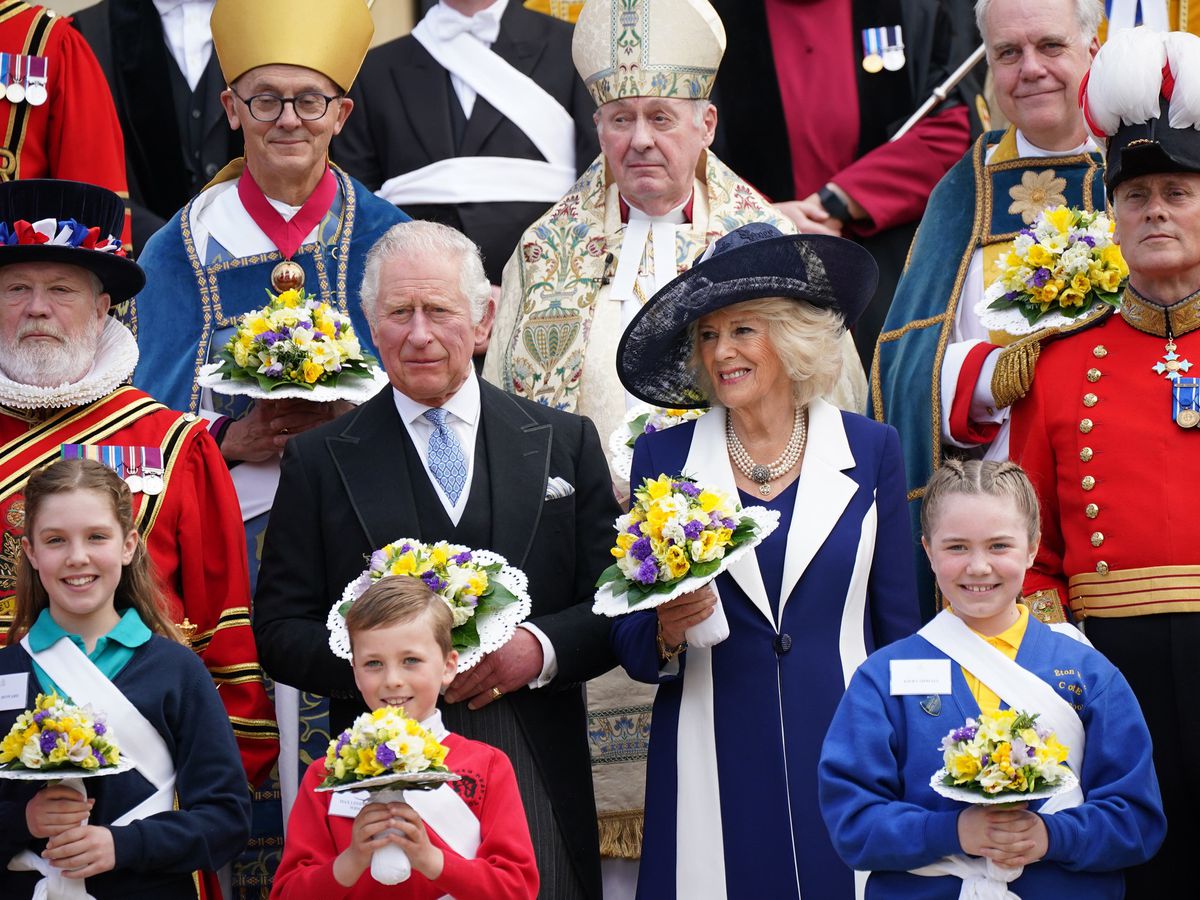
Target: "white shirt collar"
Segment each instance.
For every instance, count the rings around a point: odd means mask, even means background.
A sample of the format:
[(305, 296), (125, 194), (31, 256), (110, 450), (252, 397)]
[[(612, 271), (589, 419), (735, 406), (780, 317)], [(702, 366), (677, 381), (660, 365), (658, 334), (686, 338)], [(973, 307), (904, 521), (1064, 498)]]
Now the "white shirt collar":
[(1017, 128), (1016, 137), (1018, 156), (1022, 158), (1043, 158), (1078, 155), (1094, 151), (1099, 149), (1089, 134), (1079, 146), (1066, 150), (1046, 150), (1035, 145), (1026, 138), (1021, 131)]
[[(450, 397), (442, 406), (449, 414), (467, 423), (473, 427), (477, 424), (481, 409), (481, 400), (480, 387), (472, 364), (467, 379), (455, 394)], [(410, 424), (422, 418), (425, 412), (433, 407), (414, 400), (393, 387), (395, 405), (403, 421)]]
[(647, 220), (653, 223), (664, 223), (677, 225), (686, 224), (684, 211), (691, 199), (691, 195), (678, 205), (660, 216), (653, 216), (641, 210), (632, 203), (622, 193), (621, 197), (628, 206), (630, 211), (630, 220), (640, 219)]

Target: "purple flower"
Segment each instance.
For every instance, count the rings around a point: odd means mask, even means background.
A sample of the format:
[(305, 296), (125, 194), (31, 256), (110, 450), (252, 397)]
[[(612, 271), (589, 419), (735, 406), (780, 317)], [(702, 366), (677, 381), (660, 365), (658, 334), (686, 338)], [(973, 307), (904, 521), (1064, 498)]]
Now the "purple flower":
[(350, 731), (348, 730), (342, 732), (338, 739), (336, 747), (336, 751), (340, 754), (340, 752), (350, 741)]
[(637, 572), (634, 577), (636, 581), (642, 584), (649, 585), (656, 582), (658, 574), (658, 566), (653, 558), (647, 558), (641, 562)]
[(1051, 274), (1050, 270), (1045, 267), (1041, 267), (1029, 278), (1029, 285), (1036, 287), (1043, 287), (1049, 279)]
[(39, 711), (34, 714), (33, 719), (34, 722), (40, 724), (47, 716), (49, 714), (45, 711)]
[(55, 748), (59, 735), (55, 732), (47, 731), (41, 733), (39, 740), (39, 745), (43, 754), (49, 754)]
[(977, 728), (971, 724), (957, 729), (951, 733), (951, 738), (953, 742), (964, 742), (973, 740), (977, 733)]
[(410, 544), (406, 542), (400, 548), (400, 553), (402, 554), (410, 552), (413, 548)]
[(673, 489), (689, 497), (697, 497), (701, 491), (699, 487), (693, 483), (685, 481), (673, 482)]
[(92, 749), (92, 753), (97, 762), (101, 766), (106, 765), (106, 760), (101, 752), (97, 749), (93, 747)]
[(723, 518), (722, 521), (723, 526), (728, 529), (733, 530), (737, 528), (737, 523), (734, 519), (730, 518)]
[(437, 592), (441, 590), (446, 586), (447, 582), (442, 580), (434, 571), (430, 570), (422, 573), (421, 578), (432, 591)]
[(277, 363), (266, 369), (264, 374), (268, 377), (281, 377), (283, 374), (283, 368), (281, 364)]
[(370, 558), (369, 570), (371, 574), (381, 574), (387, 570), (387, 554), (381, 550), (374, 551)]
[(474, 609), (478, 604), (478, 596), (467, 594), (459, 597), (459, 603), (463, 606)]
[(654, 424), (647, 422), (644, 427), (644, 433), (648, 434), (656, 432), (658, 429)]
[(95, 721), (93, 729), (95, 734), (99, 736), (105, 734), (107, 730), (105, 724), (101, 721)]
[(684, 533), (688, 540), (696, 540), (703, 530), (703, 524), (695, 519), (685, 524), (683, 529)]
[(986, 768), (990, 763), (991, 755), (984, 753), (981, 759), (981, 768)]
[(461, 553), (453, 557), (451, 560), (457, 564), (462, 565), (471, 562), (472, 558), (472, 553), (468, 550)]
[(640, 536), (642, 535), (642, 528), (640, 522), (634, 522), (630, 524), (628, 530), (627, 528), (628, 533)]
[(1032, 238), (1036, 238), (1033, 230), (1027, 227), (1020, 230), (1019, 234)]
[(641, 537), (630, 546), (629, 551), (629, 555), (638, 560), (643, 561), (649, 558), (653, 552), (649, 538)]
[(384, 743), (376, 747), (375, 753), (376, 761), (381, 765), (388, 767), (395, 761), (396, 755), (394, 751)]

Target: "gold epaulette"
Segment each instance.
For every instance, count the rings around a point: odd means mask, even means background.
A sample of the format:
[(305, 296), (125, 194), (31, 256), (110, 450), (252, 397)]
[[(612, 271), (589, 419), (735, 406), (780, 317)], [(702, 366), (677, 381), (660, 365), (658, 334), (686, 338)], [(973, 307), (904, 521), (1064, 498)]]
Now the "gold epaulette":
[(1010, 406), (1028, 393), (1032, 386), (1037, 359), (1044, 344), (1062, 337), (1073, 334), (1100, 323), (1115, 311), (1113, 307), (1105, 305), (1101, 308), (1067, 324), (1043, 329), (1022, 338), (1005, 347), (1000, 354), (992, 377), (991, 388), (996, 405), (1001, 408)]
[(1031, 614), (1040, 621), (1046, 624), (1066, 623), (1067, 620), (1064, 609), (1057, 590), (1050, 589), (1038, 591), (1022, 597), (1021, 601), (1029, 608)]

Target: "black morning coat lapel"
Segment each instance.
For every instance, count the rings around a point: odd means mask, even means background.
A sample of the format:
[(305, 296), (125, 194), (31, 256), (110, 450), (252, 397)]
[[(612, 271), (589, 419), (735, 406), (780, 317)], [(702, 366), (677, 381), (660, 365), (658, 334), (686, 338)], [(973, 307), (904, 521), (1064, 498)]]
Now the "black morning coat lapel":
[[(456, 154), (448, 104), (458, 100), (452, 96), (447, 72), (434, 60), (420, 43), (412, 39), (406, 57), (391, 68), (392, 79), (410, 123), (410, 130), (424, 150), (430, 162), (451, 158)], [(390, 111), (381, 110), (377, 112), (386, 127)]]
[[(519, 3), (510, 2), (502, 18), (500, 34), (490, 49), (524, 75), (531, 76), (545, 48), (545, 42), (538, 39), (538, 14), (524, 9)], [(471, 116), (467, 123), (460, 151), (461, 156), (480, 155), (484, 144), (505, 117), (481, 96), (476, 99)]]
[(388, 386), (366, 403), (350, 418), (341, 434), (327, 437), (326, 445), (345, 488), (348, 499), (361, 526), (372, 551), (400, 537), (421, 538), (419, 517), (403, 457), (406, 433), (395, 405), (392, 388)]
[(548, 424), (540, 423), (530, 417), (513, 398), (481, 380), (482, 424), (486, 437), (486, 451), (491, 485), (492, 541), (490, 549), (506, 558), (511, 565), (522, 568), (531, 549), (543, 507), (548, 476), (553, 428)]

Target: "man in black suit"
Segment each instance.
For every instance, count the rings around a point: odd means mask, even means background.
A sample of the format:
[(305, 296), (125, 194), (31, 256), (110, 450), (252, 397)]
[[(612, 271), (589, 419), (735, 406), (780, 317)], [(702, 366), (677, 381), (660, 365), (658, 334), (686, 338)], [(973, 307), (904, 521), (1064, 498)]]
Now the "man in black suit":
[(208, 20), (213, 6), (212, 0), (177, 0), (157, 3), (152, 0), (104, 0), (75, 14), (73, 22), (94, 50), (112, 92), (124, 138), (135, 249), (141, 251), (149, 237), (205, 186), (229, 160), (243, 155), (242, 132), (229, 129), (220, 97), (226, 85), (213, 48)]
[(392, 387), (331, 423), (297, 436), (287, 444), (262, 556), (254, 626), (264, 668), (275, 679), (331, 697), (331, 729), (335, 734), (364, 709), (348, 664), (331, 653), (325, 624), (329, 608), (362, 570), (372, 551), (402, 537), (447, 541), (495, 551), (528, 574), (533, 611), (511, 640), (454, 681), (445, 695), (444, 716), (447, 728), (501, 747), (513, 761), (533, 836), (544, 898), (599, 900), (601, 886), (582, 682), (613, 667), (606, 621), (590, 613), (595, 579), (609, 561), (613, 519), (619, 514), (597, 432), (589, 420), (508, 395), (477, 378), (471, 365), (472, 349), (490, 326), (495, 310), (477, 250), (462, 234), (437, 223), (415, 221), (391, 227), (368, 255), (362, 290), (363, 308)]
[(489, 282), (495, 286), (524, 229), (564, 194), (599, 151), (592, 116), (594, 106), (571, 61), (571, 25), (524, 8), (520, 0), (443, 0), (433, 6), (411, 34), (371, 50), (350, 95), (357, 111), (332, 147), (333, 157), (342, 168), (415, 218), (438, 221), (462, 231), (481, 248)]

